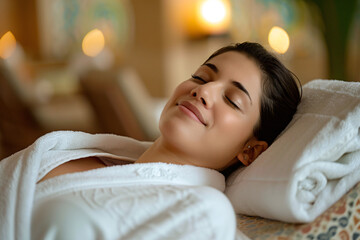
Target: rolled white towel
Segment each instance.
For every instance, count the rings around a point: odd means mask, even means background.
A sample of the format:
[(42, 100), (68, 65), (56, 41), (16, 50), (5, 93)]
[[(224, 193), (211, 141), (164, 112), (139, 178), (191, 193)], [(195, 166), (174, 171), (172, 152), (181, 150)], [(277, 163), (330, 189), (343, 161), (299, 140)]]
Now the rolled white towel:
[(315, 80), (303, 86), (303, 98), (298, 110), (290, 124), (270, 147), (253, 163), (248, 167), (240, 169), (231, 175), (227, 181), (226, 193), (233, 205), (237, 213), (259, 216), (290, 222), (308, 222), (312, 221), (334, 203), (360, 180), (360, 83), (354, 82), (345, 82), (333, 80)]

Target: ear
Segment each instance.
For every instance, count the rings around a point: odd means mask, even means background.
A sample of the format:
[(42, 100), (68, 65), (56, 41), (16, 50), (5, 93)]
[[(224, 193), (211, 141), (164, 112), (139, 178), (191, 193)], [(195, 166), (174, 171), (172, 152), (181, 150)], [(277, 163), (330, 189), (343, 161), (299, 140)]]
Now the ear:
[(268, 142), (256, 140), (254, 137), (248, 141), (244, 146), (243, 148), (237, 156), (238, 160), (244, 164), (246, 166), (250, 165), (258, 156), (268, 148), (268, 144), (266, 143)]

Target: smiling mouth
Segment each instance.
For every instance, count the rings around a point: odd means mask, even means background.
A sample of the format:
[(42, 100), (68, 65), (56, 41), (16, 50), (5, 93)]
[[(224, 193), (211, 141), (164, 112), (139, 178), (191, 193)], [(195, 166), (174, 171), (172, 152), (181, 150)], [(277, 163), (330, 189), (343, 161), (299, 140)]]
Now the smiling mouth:
[(200, 123), (204, 125), (205, 126), (207, 126), (203, 117), (200, 112), (194, 105), (187, 101), (185, 101), (178, 104), (177, 104), (182, 111), (191, 118)]

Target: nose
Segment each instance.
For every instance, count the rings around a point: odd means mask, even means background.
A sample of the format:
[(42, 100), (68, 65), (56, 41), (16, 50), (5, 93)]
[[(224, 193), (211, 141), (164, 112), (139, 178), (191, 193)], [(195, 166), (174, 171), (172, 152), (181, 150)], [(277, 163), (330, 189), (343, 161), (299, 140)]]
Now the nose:
[(207, 108), (211, 108), (216, 101), (217, 95), (218, 86), (215, 82), (212, 82), (208, 83), (201, 85), (198, 86), (191, 91), (191, 95), (194, 97), (199, 101)]

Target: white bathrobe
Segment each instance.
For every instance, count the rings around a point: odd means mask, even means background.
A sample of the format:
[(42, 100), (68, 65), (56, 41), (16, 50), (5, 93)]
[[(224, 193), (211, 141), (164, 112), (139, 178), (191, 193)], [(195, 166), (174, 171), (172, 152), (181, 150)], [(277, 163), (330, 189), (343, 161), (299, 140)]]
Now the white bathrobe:
[(62, 175), (35, 184), (44, 176), (55, 167), (70, 160), (91, 156), (96, 156), (117, 161), (134, 161), (147, 149), (150, 143), (137, 141), (129, 138), (107, 134), (92, 135), (80, 132), (61, 131), (48, 134), (40, 138), (32, 145), (0, 162), (0, 187), (1, 191), (0, 206), (0, 239), (44, 239), (234, 239), (236, 226), (235, 214), (230, 203), (222, 193), (225, 187), (224, 177), (216, 171), (192, 166), (157, 163), (116, 165), (109, 167)]

